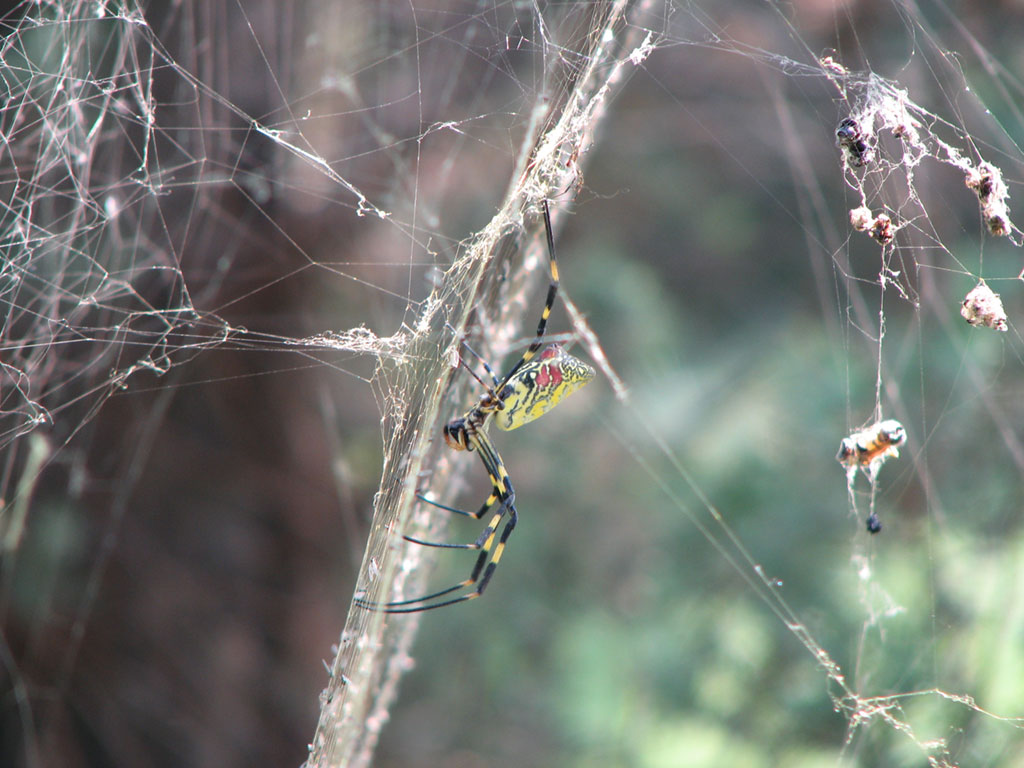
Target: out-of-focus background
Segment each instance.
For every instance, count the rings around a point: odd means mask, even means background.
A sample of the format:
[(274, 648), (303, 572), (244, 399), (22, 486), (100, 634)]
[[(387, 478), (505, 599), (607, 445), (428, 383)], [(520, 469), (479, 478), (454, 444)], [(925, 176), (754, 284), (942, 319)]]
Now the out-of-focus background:
[[(561, 286), (588, 321), (629, 395), (620, 399), (606, 374), (529, 429), (492, 435), (516, 485), (520, 522), (484, 599), (423, 616), (410, 670), (380, 738), (376, 766), (1012, 766), (1024, 763), (1024, 567), (1020, 230), (992, 236), (964, 175), (986, 161), (1002, 173), (1012, 223), (1024, 176), (1023, 6), (1017, 3), (794, 2), (638, 3), (626, 17), (645, 42), (618, 75), (629, 79), (597, 119), (595, 143), (581, 148), (579, 184), (559, 197)], [(81, 2), (16, 4), (3, 19), (0, 169), (0, 440), (0, 764), (16, 766), (300, 765), (317, 721), (320, 692), (354, 592), (382, 467), (381, 417), (404, 394), (377, 368), (390, 349), (382, 339), (410, 332), (444, 273), (501, 202), (531, 122), (586, 69), (583, 42), (607, 3), (351, 2)], [(909, 441), (874, 477), (848, 478), (834, 458), (840, 439), (882, 417), (901, 420)], [(968, 326), (960, 303), (981, 278), (1003, 298), (1009, 330)], [(834, 136), (840, 119), (857, 116), (875, 157), (863, 168), (846, 167)], [(896, 234), (885, 246), (850, 226), (851, 208), (889, 214)], [(484, 470), (472, 462), (450, 504), (474, 510), (489, 492)], [(440, 588), (465, 577), (473, 555), (444, 553), (429, 580)], [(519, 355), (543, 305), (543, 289), (521, 300), (524, 335), (499, 365)], [(362, 328), (334, 350), (302, 340)], [(480, 526), (454, 519), (450, 540), (473, 541)], [(549, 328), (565, 335), (573, 328), (560, 301)], [(1002, 215), (998, 184), (987, 215)], [(873, 511), (883, 531), (866, 532)]]

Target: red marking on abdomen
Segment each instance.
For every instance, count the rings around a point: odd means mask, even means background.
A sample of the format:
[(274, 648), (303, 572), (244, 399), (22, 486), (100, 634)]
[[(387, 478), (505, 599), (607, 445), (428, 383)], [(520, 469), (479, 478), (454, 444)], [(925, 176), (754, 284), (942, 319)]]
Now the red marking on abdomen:
[(558, 386), (563, 380), (563, 375), (559, 366), (555, 365), (546, 365), (541, 367), (537, 375), (536, 384), (541, 387)]

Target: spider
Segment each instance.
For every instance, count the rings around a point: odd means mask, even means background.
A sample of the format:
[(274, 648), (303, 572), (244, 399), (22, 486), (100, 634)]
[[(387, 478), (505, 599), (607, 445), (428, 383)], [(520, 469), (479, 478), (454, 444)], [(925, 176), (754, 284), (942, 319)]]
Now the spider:
[[(553, 343), (541, 350), (548, 320), (558, 292), (559, 279), (548, 203), (545, 199), (542, 206), (547, 242), (551, 280), (535, 338), (523, 355), (502, 378), (498, 378), (488, 364), (477, 356), (493, 382), (493, 388), (484, 383), (488, 390), (466, 414), (447, 423), (443, 430), (444, 439), (451, 449), (477, 451), (488, 474), (492, 489), (490, 495), (475, 513), (442, 505), (420, 496), (421, 500), (445, 510), (479, 520), (497, 505), (486, 527), (472, 544), (430, 542), (404, 535), (406, 541), (425, 546), (480, 551), (469, 577), (452, 586), (414, 599), (380, 603), (357, 598), (354, 603), (362, 608), (389, 613), (411, 613), (438, 608), (474, 599), (482, 595), (498, 564), (518, 519), (513, 485), (503, 462), (487, 435), (488, 421), (492, 419), (500, 430), (510, 431), (537, 419), (591, 380), (596, 373), (591, 366), (567, 353), (560, 344)], [(498, 527), (507, 514), (507, 520), (498, 537)]]

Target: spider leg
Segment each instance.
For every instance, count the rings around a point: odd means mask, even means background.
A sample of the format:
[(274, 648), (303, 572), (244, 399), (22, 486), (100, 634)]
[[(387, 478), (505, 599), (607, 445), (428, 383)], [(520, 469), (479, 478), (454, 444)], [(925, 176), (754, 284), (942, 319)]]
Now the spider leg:
[[(500, 406), (502, 396), (501, 391), (522, 367), (534, 357), (543, 345), (546, 326), (556, 298), (559, 287), (559, 280), (548, 200), (542, 202), (549, 259), (549, 266), (551, 278), (547, 296), (534, 340), (519, 360), (503, 378), (499, 379), (490, 366), (468, 343), (462, 340), (461, 345), (482, 365), (493, 382), (493, 389), (491, 393)], [(460, 362), (482, 385), (487, 386), (460, 357)]]
[(475, 512), (470, 512), (458, 508), (445, 505), (427, 498), (423, 495), (417, 492), (416, 497), (425, 503), (452, 513), (458, 514), (476, 519), (482, 519), (483, 515), (497, 502), (498, 498), (496, 494), (492, 494), (484, 504)]
[(461, 346), (467, 350), (485, 369), (492, 381), (494, 387), (500, 387), (501, 381), (487, 362), (466, 342), (462, 340)]
[[(472, 432), (471, 441), (487, 470), (493, 486), (492, 494), (476, 514), (462, 512), (466, 515), (479, 518), (499, 500), (501, 504), (475, 542), (467, 544), (431, 542), (408, 536), (402, 536), (409, 542), (438, 548), (480, 550), (479, 555), (470, 574), (465, 580), (445, 589), (415, 598), (389, 602), (377, 602), (356, 598), (355, 605), (366, 609), (388, 613), (409, 613), (429, 610), (480, 597), (489, 582), (503, 553), (507, 540), (517, 524), (518, 514), (514, 506), (515, 492), (503, 464), (485, 432)], [(441, 602), (429, 602), (444, 596), (474, 586), (473, 591)], [(508, 518), (495, 545), (495, 538), (498, 527), (507, 510)]]
[[(431, 597), (438, 597), (476, 583), (476, 587), (472, 592), (439, 602), (410, 608), (394, 610), (385, 608), (385, 612), (395, 613), (414, 612), (434, 609), (474, 599), (482, 595), (495, 570), (503, 552), (507, 540), (514, 529), (517, 522), (518, 516), (514, 506), (509, 505), (509, 518), (505, 525), (493, 554), (478, 582), (479, 569), (483, 562), (486, 552), (482, 552), (474, 571), (470, 578), (459, 584), (435, 594)], [(425, 597), (412, 602), (421, 602), (430, 598)]]
[[(433, 501), (417, 492), (416, 497), (426, 503), (444, 510), (479, 520), (500, 500), (504, 500), (503, 507), (513, 505), (515, 493), (503, 464), (485, 432), (475, 432), (469, 440), (477, 451), (488, 472), (493, 488), (492, 493), (476, 512), (470, 512)], [(479, 549), (487, 538), (495, 529), (503, 513), (501, 508), (474, 544), (447, 544), (430, 542), (404, 535), (405, 540), (424, 545), (447, 548)]]
[[(484, 545), (469, 577), (455, 585), (420, 597), (405, 600), (382, 603), (369, 601), (358, 597), (354, 602), (357, 606), (371, 610), (387, 613), (410, 613), (429, 610), (477, 598), (483, 593), (494, 572), (504, 550), (506, 542), (516, 524), (518, 516), (514, 506), (502, 504), (502, 508), (508, 508), (509, 518), (502, 530), (498, 543), (494, 547), (494, 530), (490, 533)], [(454, 598), (434, 603), (429, 602), (444, 596), (473, 586), (477, 587), (472, 591)], [(503, 517), (503, 511), (496, 514), (495, 521)], [(474, 545), (460, 545), (468, 548)]]
[(501, 390), (515, 375), (519, 370), (535, 356), (542, 346), (548, 320), (552, 310), (559, 288), (559, 277), (548, 201), (545, 199), (542, 203), (543, 216), (545, 227), (549, 259), (550, 276), (551, 280), (535, 338), (518, 362), (512, 367), (496, 386), (496, 391), (501, 397)]
[[(500, 380), (493, 370), (484, 358), (478, 353), (464, 339), (460, 342), (460, 346), (470, 353), (476, 360), (482, 364), (492, 381), (494, 386), (500, 385)], [(486, 387), (488, 386), (462, 361), (460, 352), (460, 363), (470, 371), (478, 381)], [(451, 324), (446, 322), (445, 326), (454, 333), (455, 329)]]
[[(403, 534), (404, 540), (421, 545), (439, 548), (480, 550), (484, 549), (488, 539), (496, 529), (504, 513), (507, 504), (503, 503), (491, 519), (488, 525), (474, 543), (454, 543), (432, 542)], [(482, 509), (489, 509), (493, 504), (492, 499), (496, 499), (493, 493)]]

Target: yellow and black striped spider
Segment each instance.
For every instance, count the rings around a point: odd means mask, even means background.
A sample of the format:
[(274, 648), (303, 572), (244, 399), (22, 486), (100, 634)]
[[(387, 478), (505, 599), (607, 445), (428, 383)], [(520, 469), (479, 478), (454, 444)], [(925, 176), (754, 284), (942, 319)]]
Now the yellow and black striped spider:
[[(468, 512), (420, 498), (437, 507), (479, 520), (498, 505), (487, 526), (472, 544), (430, 542), (404, 535), (407, 541), (421, 545), (450, 549), (477, 550), (479, 554), (469, 577), (451, 587), (412, 599), (379, 603), (357, 598), (355, 602), (359, 607), (390, 613), (412, 613), (446, 606), (476, 598), (482, 595), (502, 556), (506, 543), (516, 524), (515, 492), (504, 464), (487, 435), (488, 421), (492, 419), (504, 431), (516, 429), (538, 418), (592, 379), (595, 373), (592, 367), (569, 354), (558, 344), (553, 343), (541, 350), (548, 320), (558, 292), (559, 280), (548, 202), (543, 201), (543, 215), (547, 239), (551, 280), (534, 341), (505, 376), (499, 379), (486, 362), (480, 360), (493, 382), (479, 402), (464, 415), (447, 423), (443, 430), (445, 441), (452, 449), (476, 451), (488, 474), (492, 488), (490, 495), (476, 512)], [(498, 527), (507, 514), (507, 519), (495, 544)]]

